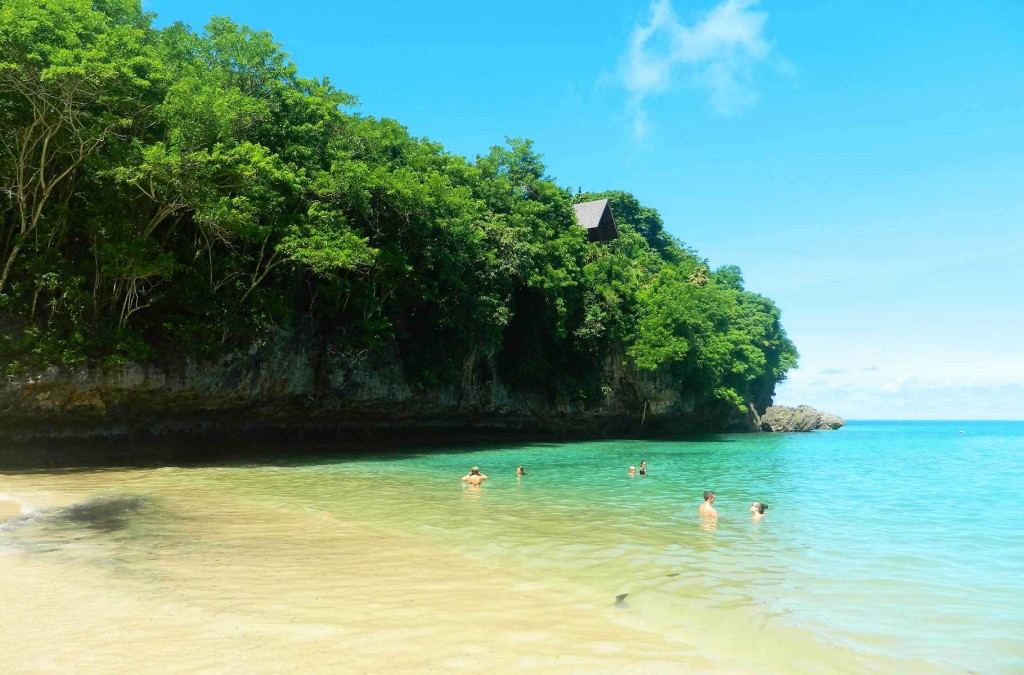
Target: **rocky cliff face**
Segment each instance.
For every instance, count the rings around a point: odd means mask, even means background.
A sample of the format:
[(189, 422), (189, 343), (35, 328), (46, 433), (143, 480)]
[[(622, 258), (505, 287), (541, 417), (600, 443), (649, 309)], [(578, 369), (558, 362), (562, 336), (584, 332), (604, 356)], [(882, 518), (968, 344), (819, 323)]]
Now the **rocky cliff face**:
[(797, 407), (775, 406), (769, 406), (759, 420), (763, 431), (774, 432), (810, 431), (821, 429), (836, 430), (845, 425), (845, 421), (837, 416), (819, 411), (809, 406), (803, 405)]
[(175, 364), (133, 364), (111, 368), (54, 369), (4, 381), (0, 389), (0, 440), (3, 446), (51, 443), (75, 445), (91, 439), (106, 447), (117, 441), (219, 438), (254, 439), (323, 437), (346, 444), (393, 436), (425, 440), (429, 435), (485, 438), (500, 434), (527, 437), (591, 437), (613, 435), (649, 435), (706, 431), (755, 431), (759, 429), (758, 406), (752, 403), (745, 413), (727, 405), (700, 406), (695, 398), (673, 389), (666, 377), (640, 375), (620, 358), (609, 359), (604, 368), (605, 396), (600, 402), (590, 404), (510, 391), (494, 374), (495, 368), (484, 359), (467, 364), (461, 381), (445, 388), (415, 389), (406, 379), (397, 353), (324, 357), (311, 337), (290, 333), (275, 333), (246, 352), (233, 354), (214, 363), (189, 361)]

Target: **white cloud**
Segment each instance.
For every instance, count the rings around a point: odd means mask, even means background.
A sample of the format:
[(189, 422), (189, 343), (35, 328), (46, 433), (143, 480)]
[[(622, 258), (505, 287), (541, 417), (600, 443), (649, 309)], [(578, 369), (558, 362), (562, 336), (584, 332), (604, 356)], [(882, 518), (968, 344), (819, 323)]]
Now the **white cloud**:
[(683, 25), (675, 14), (670, 0), (651, 0), (649, 22), (634, 29), (622, 61), (621, 72), (622, 83), (629, 94), (629, 111), (632, 118), (634, 137), (643, 138), (649, 133), (644, 105), (648, 97), (669, 90), (678, 71), (685, 70), (691, 84), (705, 90), (715, 111), (723, 115), (732, 115), (756, 101), (756, 93), (752, 86), (751, 70), (754, 64), (765, 59), (773, 49), (763, 36), (767, 13), (753, 10), (758, 0), (723, 0), (694, 25)]
[(775, 402), (784, 405), (808, 404), (851, 419), (1024, 419), (1024, 355), (960, 351), (954, 352), (918, 349), (914, 352), (891, 349), (887, 353), (857, 353), (855, 349), (831, 351), (828, 360), (846, 365), (862, 356), (883, 364), (847, 368), (845, 373), (825, 375), (817, 368), (828, 363), (811, 358), (813, 369), (802, 368), (791, 372), (788, 379), (778, 387)]

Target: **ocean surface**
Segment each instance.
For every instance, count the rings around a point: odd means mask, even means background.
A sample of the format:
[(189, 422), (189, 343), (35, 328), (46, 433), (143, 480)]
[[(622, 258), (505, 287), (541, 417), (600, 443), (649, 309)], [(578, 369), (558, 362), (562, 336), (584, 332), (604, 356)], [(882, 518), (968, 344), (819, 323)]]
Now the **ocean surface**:
[[(1024, 422), (852, 422), (838, 432), (707, 436), (684, 441), (612, 441), (451, 449), (347, 458), (320, 453), (262, 464), (0, 473), (0, 523), (0, 562), (5, 572), (0, 598), (0, 669), (4, 672), (276, 672), (475, 671), (644, 672), (781, 672), (1022, 673), (1024, 661)], [(704, 522), (696, 514), (705, 488), (717, 491), (718, 522)], [(490, 477), (480, 489), (464, 486), (459, 479), (474, 464)], [(748, 509), (754, 500), (769, 503), (765, 519), (752, 522)], [(648, 461), (649, 476), (629, 477), (626, 467)]]

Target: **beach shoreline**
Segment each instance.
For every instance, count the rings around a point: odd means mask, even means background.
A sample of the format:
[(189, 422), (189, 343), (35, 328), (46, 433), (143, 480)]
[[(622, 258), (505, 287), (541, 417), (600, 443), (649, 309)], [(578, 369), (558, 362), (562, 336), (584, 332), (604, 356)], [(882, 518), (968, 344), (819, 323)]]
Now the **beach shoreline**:
[[(707, 672), (724, 669), (689, 640), (667, 636), (607, 601), (582, 598), (553, 580), (461, 554), (431, 540), (320, 511), (252, 499), (252, 495), (225, 494), (197, 481), (186, 492), (154, 470), (70, 476), (17, 476), (15, 489), (44, 491), (53, 504), (84, 504), (129, 488), (141, 493), (143, 484), (152, 509), (112, 537), (86, 529), (69, 535), (74, 544), (36, 553), (32, 528), (47, 528), (45, 517), (14, 532), (30, 546), (10, 549), (4, 565), (20, 582), (0, 591), (0, 602), (17, 609), (17, 621), (0, 622), (0, 629), (15, 639), (5, 658), (30, 670), (56, 664), (67, 670), (131, 669), (135, 672), (163, 672), (175, 668), (277, 672), (300, 663), (306, 672), (410, 671), (435, 668), (451, 672), (596, 671), (676, 672), (680, 664)], [(153, 550), (141, 543), (146, 529), (189, 542), (169, 552)], [(69, 525), (61, 523), (58, 530), (45, 530), (44, 538), (59, 537)], [(259, 524), (250, 517), (255, 503), (260, 505)], [(633, 653), (628, 644), (644, 644), (643, 653)]]
[[(870, 425), (854, 424), (855, 435), (723, 435), (699, 443), (602, 442), (485, 447), (270, 462), (93, 470), (0, 472), (0, 497), (34, 514), (1, 529), (0, 554), (17, 583), (0, 593), (0, 602), (14, 608), (0, 631), (17, 639), (9, 657), (30, 669), (58, 643), (56, 662), (66, 670), (157, 672), (182, 668), (271, 672), (296, 663), (311, 672), (398, 670), (678, 672), (681, 667), (704, 672), (1010, 672), (1023, 655), (1012, 625), (1020, 618), (1012, 535), (999, 520), (982, 541), (988, 562), (986, 581), (962, 579), (956, 604), (941, 601), (975, 549), (964, 545), (940, 547), (943, 556), (925, 555), (950, 528), (935, 529), (942, 509), (921, 487), (941, 476), (956, 493), (969, 466), (972, 485), (984, 486), (993, 512), (1021, 487), (1005, 479), (1018, 464), (1021, 427), (993, 429), (1003, 436), (956, 433), (963, 424)], [(905, 489), (909, 509), (930, 515), (910, 523), (899, 513), (841, 499), (864, 483), (865, 466), (881, 490)], [(696, 509), (705, 488), (715, 488), (722, 517), (715, 528), (702, 527)], [(476, 464), (491, 477), (481, 489), (464, 488), (458, 478)], [(949, 626), (982, 624), (990, 626), (991, 637), (965, 640)], [(765, 520), (752, 523), (746, 510), (754, 498), (773, 504)], [(626, 476), (625, 466), (647, 460), (651, 470), (645, 478)], [(998, 468), (969, 461), (982, 446)]]

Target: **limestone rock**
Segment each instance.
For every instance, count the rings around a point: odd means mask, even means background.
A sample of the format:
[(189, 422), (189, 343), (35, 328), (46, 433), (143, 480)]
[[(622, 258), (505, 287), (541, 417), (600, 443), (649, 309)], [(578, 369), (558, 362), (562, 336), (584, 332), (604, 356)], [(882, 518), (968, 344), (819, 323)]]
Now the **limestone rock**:
[(316, 333), (298, 328), (293, 331), (269, 331), (250, 347), (210, 360), (189, 359), (37, 371), (0, 377), (0, 466), (17, 462), (33, 467), (43, 461), (42, 446), (55, 463), (86, 462), (86, 451), (99, 462), (119, 462), (163, 452), (189, 451), (203, 457), (216, 455), (220, 446), (257, 444), (284, 445), (328, 442), (337, 447), (364, 447), (372, 439), (393, 438), (396, 446), (436, 439), (574, 439), (608, 437), (666, 437), (709, 432), (757, 432), (763, 427), (757, 413), (767, 400), (750, 401), (744, 409), (725, 401), (704, 401), (697, 391), (681, 388), (668, 371), (638, 371), (621, 351), (610, 354), (601, 373), (601, 398), (596, 400), (567, 394), (553, 395), (543, 387), (514, 389), (502, 380), (493, 355), (476, 353), (467, 358), (460, 378), (430, 387), (409, 379), (401, 350), (390, 344), (373, 351), (345, 352), (320, 343)]
[(802, 432), (822, 429), (835, 430), (845, 425), (845, 421), (837, 416), (819, 411), (809, 406), (803, 405), (797, 407), (777, 406), (769, 406), (761, 417), (761, 430), (769, 432)]
[(823, 429), (836, 430), (845, 425), (845, 420), (838, 416), (827, 413), (821, 413), (821, 418), (819, 424), (819, 428)]

